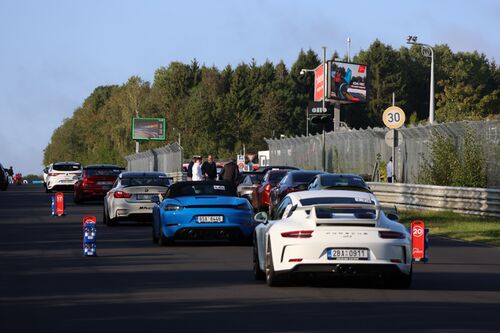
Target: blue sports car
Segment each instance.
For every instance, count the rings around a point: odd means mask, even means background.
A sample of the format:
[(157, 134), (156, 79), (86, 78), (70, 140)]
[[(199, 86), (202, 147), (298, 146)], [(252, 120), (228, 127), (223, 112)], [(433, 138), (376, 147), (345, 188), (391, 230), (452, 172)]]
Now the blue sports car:
[(154, 242), (162, 246), (171, 244), (176, 240), (206, 240), (251, 241), (255, 226), (253, 222), (253, 208), (247, 199), (237, 197), (234, 187), (222, 182), (208, 181), (186, 181), (172, 184), (165, 194), (163, 201), (159, 202), (153, 209), (152, 237)]

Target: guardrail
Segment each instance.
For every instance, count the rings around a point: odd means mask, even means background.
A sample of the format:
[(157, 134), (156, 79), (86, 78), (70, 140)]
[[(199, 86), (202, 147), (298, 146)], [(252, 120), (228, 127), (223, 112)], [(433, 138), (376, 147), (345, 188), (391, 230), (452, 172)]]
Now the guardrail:
[(186, 181), (187, 179), (187, 173), (185, 172), (170, 172), (172, 173), (167, 173), (167, 176), (173, 178), (173, 182)]
[(458, 187), (436, 186), (430, 185), (377, 183), (373, 182), (368, 184), (382, 205), (394, 205), (399, 208), (414, 209), (441, 210), (447, 210), (465, 214), (470, 214), (494, 217), (500, 217), (500, 190), (492, 189)]

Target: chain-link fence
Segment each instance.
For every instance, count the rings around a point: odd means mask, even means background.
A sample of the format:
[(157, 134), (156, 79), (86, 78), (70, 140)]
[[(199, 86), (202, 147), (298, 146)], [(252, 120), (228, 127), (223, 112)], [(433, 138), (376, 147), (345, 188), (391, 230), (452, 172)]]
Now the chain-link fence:
[[(401, 140), (395, 151), (396, 168), (395, 175), (399, 182), (410, 183), (417, 183), (423, 156), (428, 156), (430, 140), (434, 131), (450, 135), (458, 145), (467, 128), (475, 130), (483, 145), (486, 154), (487, 164), (488, 187), (500, 188), (500, 172), (499, 164), (500, 158), (499, 135), (500, 121), (461, 122), (404, 128), (398, 130)], [(330, 132), (325, 134), (326, 167), (327, 171), (341, 173), (355, 173), (371, 179), (378, 164), (378, 155), (380, 161), (388, 161), (392, 154), (392, 148), (387, 145), (385, 141), (386, 128), (369, 128), (364, 130), (345, 130), (337, 132)], [(271, 165), (289, 165), (307, 169), (322, 170), (322, 135), (294, 137), (281, 139), (265, 139), (269, 147)]]
[(163, 147), (142, 152), (124, 157), (127, 161), (127, 171), (161, 171), (167, 173), (182, 172), (183, 152), (182, 148), (177, 142)]

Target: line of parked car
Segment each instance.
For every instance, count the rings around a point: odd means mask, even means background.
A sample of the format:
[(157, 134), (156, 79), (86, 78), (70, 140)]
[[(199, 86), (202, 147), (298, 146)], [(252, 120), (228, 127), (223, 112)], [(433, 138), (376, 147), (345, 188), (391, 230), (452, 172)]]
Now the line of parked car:
[(286, 166), (272, 166), (253, 172), (242, 172), (238, 187), (219, 181), (185, 181), (173, 183), (172, 179), (162, 172), (125, 172), (122, 168), (112, 165), (90, 165), (82, 168), (77, 162), (53, 163), (47, 170), (46, 189), (50, 191), (61, 187), (72, 188), (75, 203), (81, 203), (87, 200), (104, 198), (102, 222), (111, 227), (124, 220), (145, 221), (152, 223), (152, 241), (162, 246), (172, 245), (177, 241), (241, 241), (253, 244), (253, 270), (255, 278), (266, 280), (268, 285), (276, 286), (288, 283), (292, 278), (327, 275), (350, 277), (369, 276), (382, 280), (391, 288), (409, 288), (412, 275), (412, 255), (410, 236), (405, 227), (397, 221), (397, 216), (384, 213), (377, 199), (361, 177), (353, 174), (336, 174), (304, 170)]

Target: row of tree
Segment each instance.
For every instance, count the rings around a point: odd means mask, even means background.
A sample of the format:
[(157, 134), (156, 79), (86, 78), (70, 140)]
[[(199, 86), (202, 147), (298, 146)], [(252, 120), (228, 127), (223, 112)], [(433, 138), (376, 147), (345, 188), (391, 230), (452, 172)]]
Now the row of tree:
[[(124, 163), (123, 157), (134, 152), (134, 144), (131, 139), (131, 120), (137, 112), (141, 117), (166, 117), (168, 142), (176, 141), (180, 133), (186, 156), (211, 153), (221, 158), (233, 156), (246, 145), (248, 151), (253, 152), (268, 148), (263, 139), (281, 135), (304, 135), (306, 126), (305, 112), (308, 101), (312, 100), (314, 79), (313, 74), (301, 75), (299, 70), (315, 68), (321, 63), (315, 51), (300, 51), (294, 64), (289, 69), (282, 61), (276, 64), (268, 61), (260, 65), (253, 61), (221, 69), (200, 65), (196, 59), (190, 64), (175, 62), (157, 69), (152, 84), (134, 75), (123, 85), (99, 86), (54, 132), (44, 152), (44, 164), (60, 160), (75, 160), (85, 163)], [(394, 91), (397, 104), (409, 114), (411, 123), (425, 122), (428, 116), (430, 60), (422, 55), (419, 45), (397, 50), (377, 40), (367, 50), (363, 50), (353, 57), (354, 62), (367, 64), (369, 73), (369, 102), (365, 104), (343, 106), (341, 120), (356, 128), (382, 126), (381, 114), (390, 103)], [(453, 53), (447, 45), (435, 45), (436, 104), (436, 120), (440, 122), (482, 118), (498, 115), (500, 103), (500, 71), (494, 62), (488, 60), (484, 54), (464, 52)], [(140, 150), (162, 146), (165, 142), (149, 142), (142, 145)], [(310, 124), (310, 132), (321, 130)], [(336, 51), (331, 59), (339, 58)]]

